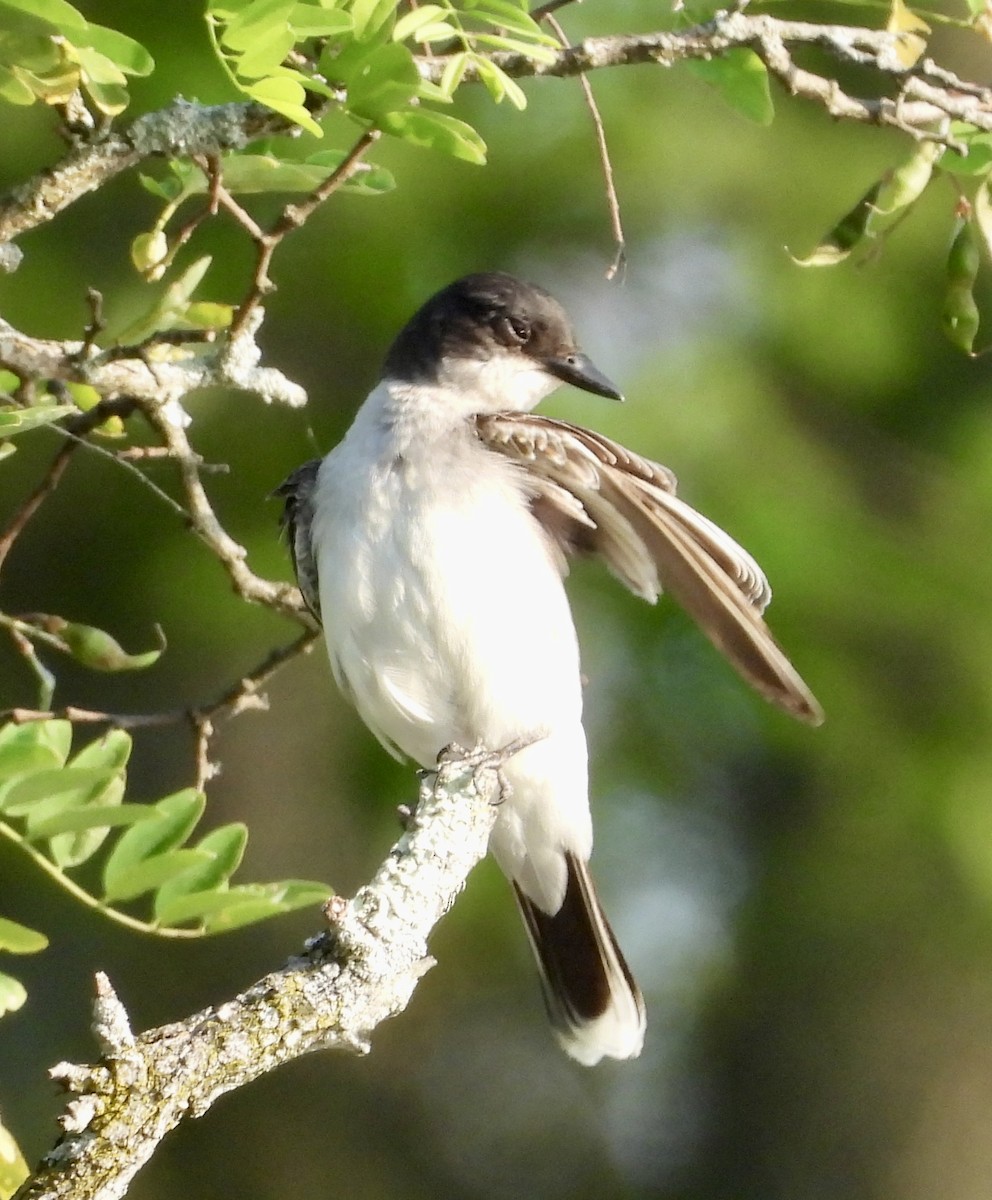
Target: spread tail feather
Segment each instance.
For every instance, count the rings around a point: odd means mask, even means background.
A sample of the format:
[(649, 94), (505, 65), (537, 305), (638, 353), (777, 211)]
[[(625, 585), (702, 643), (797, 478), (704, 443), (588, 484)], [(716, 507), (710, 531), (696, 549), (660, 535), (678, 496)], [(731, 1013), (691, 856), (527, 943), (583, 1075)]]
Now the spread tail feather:
[(645, 1004), (606, 918), (585, 863), (566, 852), (567, 884), (563, 903), (557, 914), (546, 914), (514, 884), (514, 890), (540, 972), (544, 1000), (555, 1035), (567, 1054), (590, 1067), (606, 1056), (621, 1059), (636, 1057), (642, 1049), (645, 1027)]

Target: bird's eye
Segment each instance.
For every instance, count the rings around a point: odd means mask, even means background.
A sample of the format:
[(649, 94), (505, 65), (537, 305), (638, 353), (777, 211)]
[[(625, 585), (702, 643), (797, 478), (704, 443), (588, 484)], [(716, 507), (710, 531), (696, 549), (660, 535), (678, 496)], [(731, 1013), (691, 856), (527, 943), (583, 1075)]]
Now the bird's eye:
[(521, 346), (526, 344), (530, 339), (532, 331), (527, 322), (517, 317), (502, 315), (497, 320), (496, 328), (501, 341), (508, 346)]

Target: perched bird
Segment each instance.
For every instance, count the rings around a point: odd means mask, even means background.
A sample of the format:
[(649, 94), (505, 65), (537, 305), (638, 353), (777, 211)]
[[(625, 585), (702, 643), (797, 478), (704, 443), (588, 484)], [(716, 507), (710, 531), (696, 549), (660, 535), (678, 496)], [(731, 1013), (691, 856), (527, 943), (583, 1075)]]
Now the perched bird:
[(823, 718), (816, 700), (773, 639), (761, 616), (771, 594), (761, 568), (729, 536), (676, 497), (673, 473), (595, 433), (530, 411), (563, 382), (614, 400), (621, 394), (578, 347), (572, 324), (560, 304), (542, 288), (493, 272), (468, 275), (437, 293), (409, 320), (388, 351), (380, 380), (363, 403), (343, 441), (324, 458), (301, 466), (280, 486), (296, 573), (306, 603), (322, 623), (334, 677), (370, 729), (390, 752), (429, 767), (449, 744), (498, 750), (518, 739), (537, 739), (509, 759), (504, 769), (510, 788), (491, 835), (491, 850), (514, 890), (536, 958), (552, 1027), (566, 1052), (583, 1064), (635, 1057), (643, 1047), (644, 1002), (604, 913), (588, 871), (592, 842), (578, 645), (562, 581), (570, 554), (597, 555), (632, 592), (653, 603), (664, 589), (685, 609), (744, 679), (791, 715), (815, 725)]

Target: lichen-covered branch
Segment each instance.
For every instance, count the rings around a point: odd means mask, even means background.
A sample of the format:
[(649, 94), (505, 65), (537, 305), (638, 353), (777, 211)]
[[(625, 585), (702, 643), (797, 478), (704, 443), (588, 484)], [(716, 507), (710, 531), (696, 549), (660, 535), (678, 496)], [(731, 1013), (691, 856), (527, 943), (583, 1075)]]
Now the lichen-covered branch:
[(238, 337), (227, 340), (218, 346), (198, 349), (162, 346), (122, 353), (120, 349), (101, 352), (75, 340), (58, 341), (30, 337), (0, 318), (0, 364), (24, 380), (88, 383), (105, 398), (127, 397), (137, 401), (145, 400), (163, 404), (180, 400), (196, 390), (209, 387), (230, 387), (254, 392), (266, 401), (299, 408), (307, 402), (304, 390), (276, 369), (259, 366), (260, 352), (254, 340), (261, 316)]
[[(912, 135), (950, 140), (946, 127), (951, 120), (961, 120), (992, 131), (992, 88), (961, 80), (928, 58), (912, 63), (905, 34), (850, 26), (786, 20), (738, 11), (717, 13), (711, 22), (684, 31), (591, 37), (559, 51), (550, 61), (537, 63), (523, 54), (493, 53), (492, 60), (511, 77), (566, 77), (606, 68), (646, 64), (669, 67), (690, 59), (708, 59), (734, 49), (750, 48), (791, 94), (816, 102), (837, 118), (896, 127)], [(859, 97), (846, 93), (835, 79), (802, 68), (794, 61), (795, 48), (814, 47), (830, 52), (838, 62), (871, 68), (894, 83), (893, 97)], [(418, 61), (423, 77), (438, 82), (447, 60), (438, 57)]]
[(454, 902), (473, 866), (485, 855), (499, 794), (499, 757), (480, 753), (447, 757), (424, 787), (409, 827), (371, 881), (350, 901), (334, 897), (327, 907), (332, 931), (309, 942), (304, 952), (233, 999), (172, 1024), (133, 1036), (123, 1007), (105, 977), (99, 976), (93, 1026), (104, 1057), (94, 1066), (59, 1064), (51, 1073), (72, 1095), (61, 1121), (64, 1133), (14, 1200), (118, 1200), (165, 1135), (187, 1117), (203, 1115), (221, 1095), (314, 1050), (341, 1049), (366, 1054), (371, 1034), (382, 1021), (403, 1011), (419, 979), (434, 964), (426, 951), (429, 933)]
[(81, 145), (60, 162), (19, 187), (0, 200), (0, 243), (6, 242), (50, 220), (76, 200), (151, 156), (184, 157), (215, 154), (239, 148), (286, 128), (286, 122), (270, 110), (253, 103), (234, 103), (210, 107), (178, 100), (170, 108), (141, 116), (124, 131), (114, 131), (96, 142)]
[(193, 391), (208, 387), (232, 387), (256, 393), (267, 401), (298, 407), (306, 402), (306, 392), (276, 369), (259, 366), (260, 352), (253, 338), (263, 315), (258, 309), (242, 330), (216, 347), (196, 348), (160, 346), (143, 353), (123, 354), (118, 350), (100, 352), (82, 342), (44, 340), (25, 335), (0, 318), (0, 364), (30, 383), (79, 382), (92, 386), (106, 400), (125, 398), (141, 412), (178, 468), (186, 503), (185, 513), (194, 531), (225, 567), (237, 593), (246, 600), (264, 604), (309, 626), (313, 625), (295, 586), (258, 577), (245, 564), (246, 550), (227, 533), (216, 515), (200, 477), (204, 465), (190, 443), (187, 431), (188, 419), (181, 402)]

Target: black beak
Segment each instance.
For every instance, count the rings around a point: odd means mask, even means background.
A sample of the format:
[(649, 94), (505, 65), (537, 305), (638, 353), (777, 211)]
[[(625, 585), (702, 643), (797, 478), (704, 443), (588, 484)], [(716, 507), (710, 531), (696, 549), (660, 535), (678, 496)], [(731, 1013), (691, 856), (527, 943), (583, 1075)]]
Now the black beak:
[(545, 360), (544, 365), (549, 372), (561, 380), (588, 392), (619, 401), (623, 399), (623, 395), (605, 375), (599, 371), (585, 354), (577, 351), (562, 356)]

